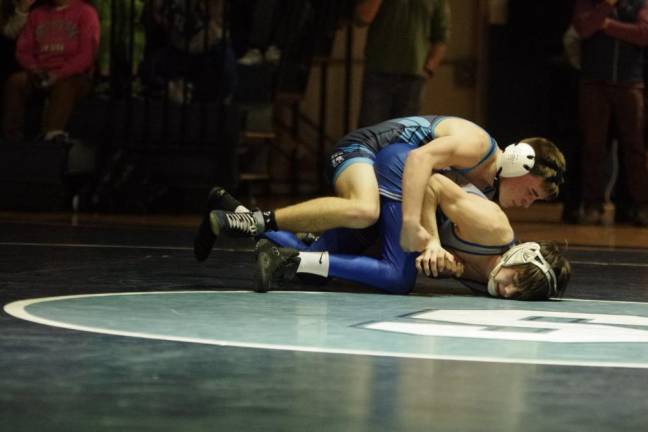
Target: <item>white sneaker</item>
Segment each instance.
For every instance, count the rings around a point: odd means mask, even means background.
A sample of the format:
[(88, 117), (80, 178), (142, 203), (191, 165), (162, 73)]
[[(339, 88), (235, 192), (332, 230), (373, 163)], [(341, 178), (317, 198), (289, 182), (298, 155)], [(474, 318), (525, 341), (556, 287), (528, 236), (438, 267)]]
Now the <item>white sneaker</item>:
[(276, 46), (272, 45), (266, 50), (265, 55), (265, 59), (268, 63), (277, 64), (278, 64), (281, 58), (281, 52)]
[(245, 55), (238, 60), (238, 63), (243, 65), (248, 66), (259, 64), (263, 62), (263, 55), (259, 49), (249, 49), (245, 54)]

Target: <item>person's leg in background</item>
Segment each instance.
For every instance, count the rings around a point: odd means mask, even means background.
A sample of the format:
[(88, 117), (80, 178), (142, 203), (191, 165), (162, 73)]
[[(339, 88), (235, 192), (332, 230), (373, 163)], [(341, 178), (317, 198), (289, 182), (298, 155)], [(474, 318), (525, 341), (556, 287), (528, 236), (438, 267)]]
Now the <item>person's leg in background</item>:
[(91, 78), (84, 75), (76, 75), (59, 80), (54, 83), (50, 89), (46, 108), (43, 112), (43, 132), (45, 140), (48, 141), (60, 136), (65, 137), (68, 120), (79, 100), (88, 94), (91, 88)]
[(27, 101), (32, 95), (34, 90), (29, 72), (24, 71), (14, 73), (10, 76), (5, 85), (5, 95), (4, 100), (2, 129), (4, 138), (7, 142), (14, 143), (20, 142), (23, 138), (25, 110)]
[(648, 188), (644, 185), (648, 184), (648, 171), (646, 167), (646, 153), (644, 145), (645, 112), (643, 86), (620, 86), (615, 89), (613, 100), (614, 106), (614, 118), (618, 125), (618, 132), (620, 153), (620, 171), (625, 174), (627, 191), (631, 201), (631, 207), (628, 214), (634, 223), (641, 225), (648, 226)]
[(236, 67), (236, 61), (234, 51), (230, 43), (221, 40), (204, 55), (200, 54), (191, 56), (190, 67), (187, 76), (195, 85), (195, 95), (197, 100), (203, 99), (212, 100), (229, 101), (234, 94), (236, 89), (238, 78)]
[(595, 84), (582, 83), (580, 88), (579, 105), (579, 110), (582, 144), (582, 178), (583, 190), (584, 210), (581, 222), (588, 224), (597, 224), (602, 222), (603, 206), (605, 199), (605, 189), (608, 179), (601, 175), (604, 170), (605, 157), (607, 153), (608, 135), (611, 113), (611, 109), (607, 94), (609, 90), (607, 86)]
[(392, 104), (391, 91), (392, 82), (388, 75), (365, 71), (363, 77), (361, 103), (357, 127), (359, 128), (373, 125), (391, 118), (391, 106)]
[(420, 114), (421, 104), (421, 100), (424, 87), (426, 81), (423, 77), (412, 75), (402, 75), (394, 77), (394, 84), (392, 88), (393, 93), (390, 113), (388, 118), (392, 118), (412, 116)]
[[(0, 98), (3, 102), (0, 106), (0, 118), (4, 116), (5, 85), (8, 78), (19, 69), (15, 57), (15, 50), (16, 48), (15, 41), (0, 34)], [(2, 138), (2, 134), (0, 132), (0, 139)]]
[(274, 51), (278, 49), (275, 43), (275, 28), (282, 23), (278, 19), (278, 13), (279, 7), (278, 0), (256, 0), (253, 15), (253, 24), (252, 33), (250, 37), (251, 46), (259, 49), (263, 54), (263, 59), (270, 63), (278, 63), (279, 59), (277, 53)]
[[(277, 47), (273, 45), (276, 25), (282, 25), (277, 19), (277, 15), (279, 7), (277, 0), (256, 0), (252, 2), (248, 11), (250, 22), (248, 38), (248, 48), (245, 53), (238, 61), (240, 64), (248, 66), (262, 63), (265, 61), (275, 63), (279, 60), (275, 51)], [(274, 46), (272, 53), (267, 52), (270, 46)]]

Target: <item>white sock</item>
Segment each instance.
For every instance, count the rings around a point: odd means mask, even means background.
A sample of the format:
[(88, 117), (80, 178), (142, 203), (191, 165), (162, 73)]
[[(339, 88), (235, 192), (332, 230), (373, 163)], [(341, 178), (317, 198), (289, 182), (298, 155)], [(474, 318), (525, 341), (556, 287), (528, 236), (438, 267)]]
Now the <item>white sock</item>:
[(297, 271), (299, 273), (306, 273), (318, 275), (324, 277), (328, 277), (329, 269), (329, 252), (300, 252), (299, 254), (300, 262)]
[(238, 213), (249, 212), (251, 211), (244, 206), (242, 205), (240, 205), (235, 208), (234, 212)]

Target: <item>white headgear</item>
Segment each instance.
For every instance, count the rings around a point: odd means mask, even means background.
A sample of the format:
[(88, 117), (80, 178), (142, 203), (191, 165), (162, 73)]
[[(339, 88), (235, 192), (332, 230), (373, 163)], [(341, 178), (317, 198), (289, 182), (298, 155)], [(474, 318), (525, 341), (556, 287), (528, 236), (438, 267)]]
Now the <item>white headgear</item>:
[(498, 162), (498, 175), (502, 177), (517, 177), (522, 176), (530, 172), (535, 163), (535, 152), (532, 146), (524, 142), (520, 142), (507, 146)]
[(541, 248), (539, 244), (534, 242), (526, 242), (513, 247), (503, 254), (499, 262), (490, 273), (488, 283), (488, 291), (491, 296), (498, 296), (496, 283), (493, 279), (501, 267), (510, 267), (523, 264), (530, 264), (534, 265), (540, 269), (544, 275), (546, 279), (548, 287), (548, 297), (558, 294), (557, 278), (553, 270), (541, 253)]

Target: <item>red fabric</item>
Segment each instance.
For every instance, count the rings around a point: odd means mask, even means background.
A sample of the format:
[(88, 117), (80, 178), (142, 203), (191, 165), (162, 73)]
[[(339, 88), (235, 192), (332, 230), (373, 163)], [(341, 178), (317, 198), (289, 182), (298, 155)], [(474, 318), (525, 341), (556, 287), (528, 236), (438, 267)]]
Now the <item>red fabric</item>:
[(98, 16), (94, 8), (90, 5), (81, 0), (72, 0), (67, 6), (60, 8), (49, 6), (44, 6), (34, 9), (30, 14), (27, 22), (17, 42), (16, 55), (19, 65), (28, 70), (45, 70), (59, 79), (79, 74), (92, 72), (96, 54), (99, 44), (100, 30)]

